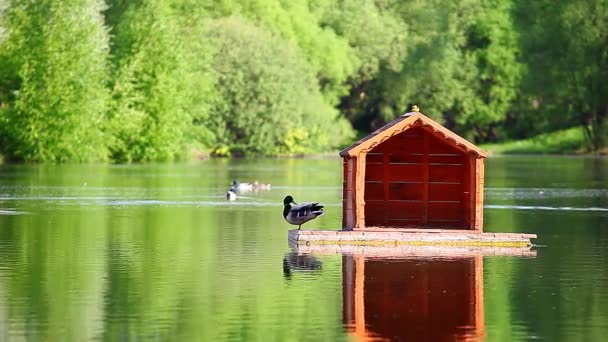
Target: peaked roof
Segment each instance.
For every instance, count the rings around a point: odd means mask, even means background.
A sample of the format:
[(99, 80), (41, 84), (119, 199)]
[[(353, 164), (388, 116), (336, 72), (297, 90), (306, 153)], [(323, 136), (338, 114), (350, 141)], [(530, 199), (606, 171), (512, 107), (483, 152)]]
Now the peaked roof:
[(348, 156), (355, 156), (361, 153), (370, 150), (391, 137), (408, 129), (414, 127), (419, 126), (428, 131), (446, 140), (450, 141), (457, 148), (465, 152), (470, 152), (482, 157), (487, 157), (488, 153), (421, 113), (417, 112), (408, 112), (387, 124), (338, 153), (343, 157)]

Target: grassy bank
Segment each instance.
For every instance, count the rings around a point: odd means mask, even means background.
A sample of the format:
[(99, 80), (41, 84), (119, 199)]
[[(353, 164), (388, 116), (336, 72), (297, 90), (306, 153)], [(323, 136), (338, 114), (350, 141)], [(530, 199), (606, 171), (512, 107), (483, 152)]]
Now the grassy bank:
[(494, 144), (486, 144), (479, 146), (492, 154), (578, 154), (585, 153), (585, 142), (582, 129), (577, 127), (539, 135), (534, 137), (522, 140), (505, 142)]

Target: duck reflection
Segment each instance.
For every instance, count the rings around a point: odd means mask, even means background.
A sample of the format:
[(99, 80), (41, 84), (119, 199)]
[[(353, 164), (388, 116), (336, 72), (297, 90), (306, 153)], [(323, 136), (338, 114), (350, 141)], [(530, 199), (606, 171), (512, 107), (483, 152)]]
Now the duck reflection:
[(419, 341), (472, 340), (481, 339), (484, 334), (483, 283), (483, 260), (481, 256), (450, 258), (377, 258), (361, 256), (343, 255), (343, 321), (350, 333), (359, 340), (392, 341)]
[(322, 270), (322, 262), (310, 254), (299, 254), (293, 251), (284, 256), (283, 261), (283, 274), (286, 279), (291, 279), (293, 272), (316, 272)]

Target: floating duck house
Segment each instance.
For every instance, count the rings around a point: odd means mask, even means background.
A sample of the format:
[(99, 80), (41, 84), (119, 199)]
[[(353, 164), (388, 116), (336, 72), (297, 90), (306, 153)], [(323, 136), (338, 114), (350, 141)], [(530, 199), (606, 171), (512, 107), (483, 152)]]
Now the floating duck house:
[(377, 246), (414, 245), (531, 247), (530, 238), (536, 238), (535, 234), (513, 233), (483, 233), (484, 161), (487, 156), (486, 152), (418, 111), (414, 105), (411, 111), (401, 116), (340, 152), (343, 162), (343, 211), (342, 230), (289, 230), (289, 241), (304, 246), (319, 245), (338, 250), (347, 245), (373, 245)]
[(414, 111), (405, 114), (340, 152), (343, 162), (344, 173), (343, 194), (343, 227), (348, 230), (372, 227), (383, 228), (437, 228), (482, 231), (483, 221), (484, 162), (487, 153), (421, 113)]

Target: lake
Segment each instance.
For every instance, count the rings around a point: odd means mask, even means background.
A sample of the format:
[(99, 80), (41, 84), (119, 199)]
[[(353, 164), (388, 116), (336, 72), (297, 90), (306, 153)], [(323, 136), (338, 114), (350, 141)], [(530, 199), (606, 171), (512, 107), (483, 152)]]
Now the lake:
[[(553, 341), (602, 341), (608, 334), (608, 159), (585, 157), (513, 156), (487, 158), (484, 229), (491, 232), (524, 232), (538, 234), (535, 257), (492, 256), (481, 258), (424, 257), (363, 259), (347, 255), (299, 255), (288, 248), (287, 225), (282, 216), (282, 199), (289, 193), (297, 202), (318, 201), (326, 204), (326, 214), (302, 227), (308, 229), (339, 229), (341, 225), (341, 159), (278, 159), (212, 160), (180, 164), (112, 165), (0, 165), (0, 341), (346, 341), (356, 338), (374, 340), (473, 340), (504, 341), (539, 339)], [(244, 193), (235, 201), (226, 201), (226, 189), (233, 181), (271, 183), (272, 190)], [(362, 279), (352, 272), (364, 263), (366, 273)]]

